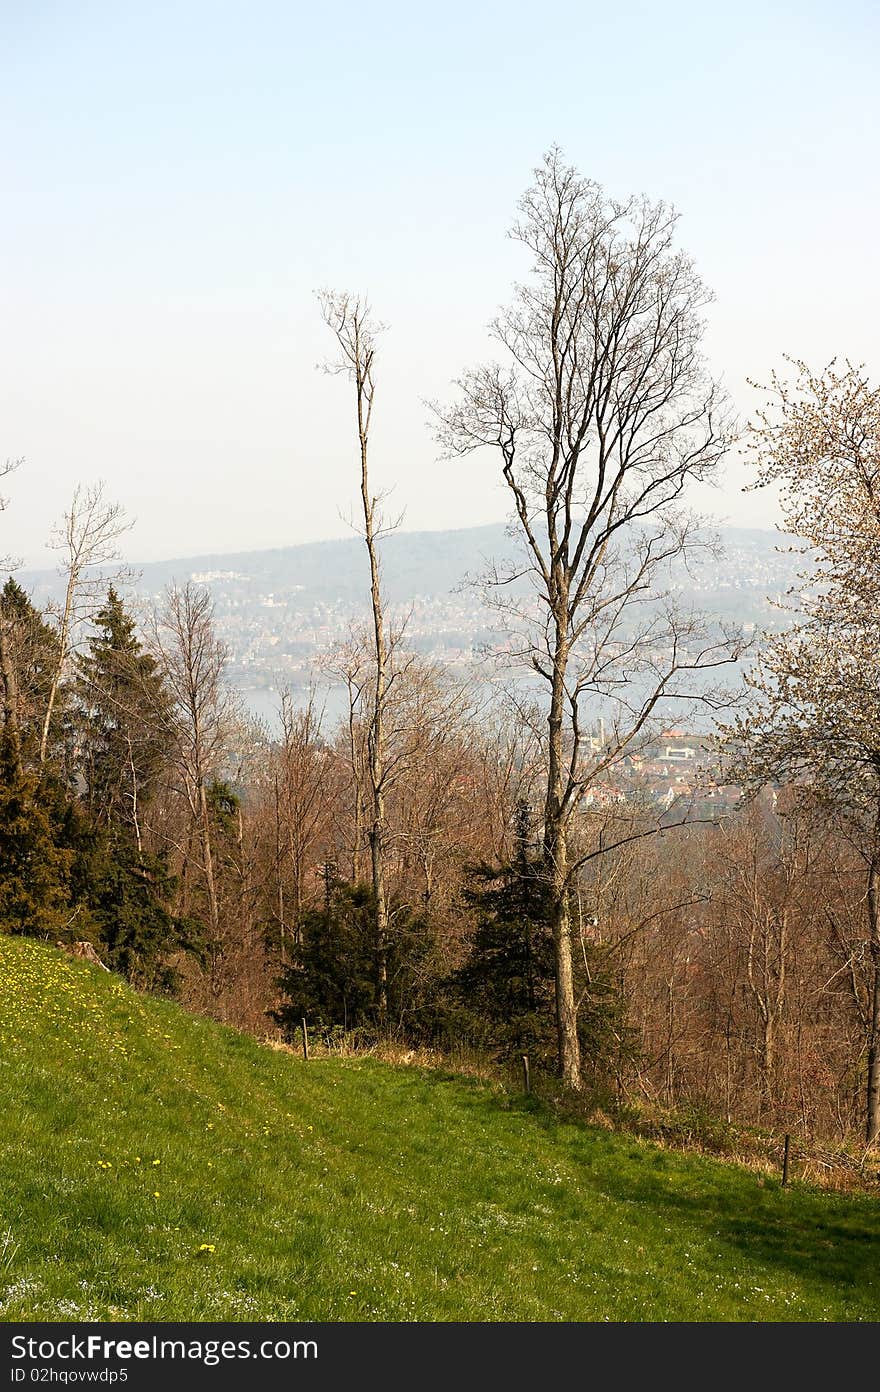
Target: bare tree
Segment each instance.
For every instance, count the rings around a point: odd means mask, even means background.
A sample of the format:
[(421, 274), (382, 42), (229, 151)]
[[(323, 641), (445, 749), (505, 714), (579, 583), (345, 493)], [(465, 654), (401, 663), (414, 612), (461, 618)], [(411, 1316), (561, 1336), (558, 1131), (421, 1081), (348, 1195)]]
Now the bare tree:
[(213, 944), (220, 942), (220, 915), (207, 788), (220, 763), (227, 731), (228, 700), (221, 681), (228, 653), (223, 643), (218, 640), (214, 631), (213, 602), (208, 590), (189, 583), (181, 588), (174, 586), (168, 591), (164, 607), (155, 624), (154, 637), (172, 699), (171, 717), (174, 757), (198, 843)]
[[(7, 459), (0, 467), (0, 479), (8, 476), (20, 466), (24, 460), (20, 459)], [(19, 561), (13, 561), (10, 556), (0, 557), (0, 570), (9, 570), (17, 568)], [(0, 494), (0, 512), (4, 512), (8, 504), (8, 498)]]
[[(294, 943), (300, 941), (300, 922), (304, 906), (308, 861), (326, 815), (329, 792), (327, 770), (329, 752), (324, 748), (321, 736), (322, 713), (317, 707), (313, 691), (304, 709), (296, 710), (290, 691), (284, 690), (281, 701), (281, 735), (273, 765), (277, 894), (277, 909), (282, 957), (286, 952), (287, 922), (290, 918)], [(286, 911), (284, 896), (284, 872), (287, 867), (292, 881), (292, 903)]]
[[(522, 560), (489, 576), (490, 587), (524, 637), (517, 655), (538, 677), (546, 689), (544, 856), (553, 909), (560, 1069), (571, 1088), (582, 1085), (568, 895), (578, 864), (569, 857), (569, 830), (586, 788), (647, 733), (667, 698), (718, 700), (706, 681), (689, 686), (688, 676), (731, 661), (739, 651), (731, 634), (712, 633), (700, 616), (677, 608), (667, 576), (673, 561), (689, 561), (701, 541), (694, 520), (681, 510), (682, 496), (691, 480), (712, 478), (731, 439), (722, 393), (706, 372), (700, 352), (702, 310), (709, 298), (689, 259), (674, 248), (675, 213), (641, 198), (617, 203), (567, 165), (556, 149), (539, 166), (511, 234), (532, 256), (532, 276), (491, 327), (507, 361), (470, 371), (460, 380), (458, 404), (438, 411), (441, 441), (449, 455), (490, 447), (500, 453), (502, 475), (512, 497)], [(606, 742), (592, 751), (584, 722), (587, 703), (609, 712)]]
[(380, 1016), (387, 1019), (388, 992), (387, 953), (389, 924), (385, 864), (386, 819), (385, 721), (390, 677), (390, 642), (385, 625), (378, 544), (388, 529), (381, 515), (381, 499), (372, 493), (368, 473), (369, 438), (375, 394), (374, 371), (375, 346), (378, 330), (367, 302), (344, 293), (324, 292), (319, 296), (324, 320), (335, 336), (340, 357), (328, 370), (345, 374), (354, 383), (360, 466), (360, 485), (363, 519), (363, 535), (369, 557), (374, 669), (368, 733), (368, 770), (372, 806), (367, 834), (370, 851), (378, 968), (378, 1000)]
[(864, 905), (872, 973), (866, 1024), (867, 1069), (866, 1136), (869, 1146), (880, 1140), (880, 388), (872, 387), (862, 369), (849, 365), (814, 375), (803, 362), (793, 362), (794, 381), (772, 378), (769, 402), (751, 433), (752, 456), (757, 469), (757, 486), (780, 485), (785, 531), (799, 538), (817, 564), (805, 578), (811, 591), (800, 595), (800, 623), (768, 641), (750, 681), (756, 693), (755, 709), (728, 729), (734, 772), (752, 791), (774, 779), (793, 782), (805, 797), (835, 811), (861, 855), (865, 871)]
[[(4, 701), (3, 710), (3, 724), (11, 743), (12, 759), (17, 768), (20, 755), (19, 746), (18, 713), (18, 691), (17, 676), (11, 652), (6, 618), (0, 605), (0, 680), (2, 680)], [(9, 476), (23, 461), (7, 459), (0, 468), (0, 478)], [(14, 569), (17, 564), (10, 556), (0, 557), (0, 571)], [(0, 494), (0, 512), (4, 512), (8, 504), (8, 499)]]
[(344, 831), (341, 836), (350, 842), (352, 881), (360, 881), (363, 830), (366, 819), (365, 797), (364, 752), (361, 734), (361, 714), (363, 694), (368, 677), (367, 669), (369, 664), (368, 646), (363, 636), (352, 630), (347, 639), (338, 643), (323, 657), (321, 665), (328, 676), (340, 681), (345, 688), (347, 697), (344, 738), (341, 731), (337, 744), (345, 746), (342, 760), (347, 769), (347, 782), (350, 789), (350, 807), (345, 809), (341, 821), (350, 832)]
[(118, 540), (131, 526), (120, 504), (106, 502), (103, 482), (85, 489), (77, 487), (62, 524), (54, 530), (51, 545), (63, 554), (62, 573), (66, 578), (64, 598), (58, 614), (58, 661), (51, 681), (43, 724), (39, 755), (40, 763), (45, 764), (53, 714), (60, 684), (74, 645), (77, 628), (91, 616), (104, 597), (108, 583), (121, 578), (119, 570), (109, 577), (106, 573), (95, 573), (95, 568), (119, 560)]

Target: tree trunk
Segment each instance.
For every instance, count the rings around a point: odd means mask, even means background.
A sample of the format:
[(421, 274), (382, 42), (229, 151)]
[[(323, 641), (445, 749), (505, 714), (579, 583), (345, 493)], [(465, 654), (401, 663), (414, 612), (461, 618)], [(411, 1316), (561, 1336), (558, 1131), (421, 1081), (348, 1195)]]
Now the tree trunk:
[(867, 1092), (866, 1123), (866, 1141), (869, 1146), (876, 1145), (880, 1137), (880, 840), (875, 838), (869, 869), (867, 892), (867, 902), (871, 967), (871, 979), (869, 987)]
[(567, 655), (563, 641), (558, 641), (548, 721), (548, 781), (545, 807), (544, 856), (549, 890), (554, 947), (559, 1072), (566, 1085), (578, 1091), (582, 1086), (580, 1048), (577, 1026), (577, 1009), (574, 988), (568, 879), (567, 814), (563, 800), (565, 783), (563, 733), (564, 672)]
[(19, 721), (17, 675), (8, 637), (5, 619), (0, 610), (0, 677), (3, 683), (3, 712), (4, 728), (8, 736), (14, 773), (17, 777), (21, 771), (21, 755)]
[(64, 670), (71, 627), (74, 599), (79, 578), (79, 568), (72, 567), (69, 574), (65, 597), (65, 602), (59, 632), (59, 645), (57, 662), (53, 672), (42, 729), (39, 756), (39, 761), (42, 766), (46, 761), (51, 723), (58, 691)]
[(361, 491), (365, 524), (365, 540), (369, 557), (375, 664), (374, 701), (368, 740), (370, 784), (372, 796), (372, 820), (368, 835), (371, 857), (372, 884), (375, 904), (375, 937), (376, 943), (379, 1016), (383, 1026), (388, 1020), (387, 962), (388, 914), (385, 883), (384, 724), (388, 660), (375, 529), (375, 501), (370, 495), (368, 473), (368, 426), (364, 414), (363, 390), (358, 391), (358, 423), (361, 459)]
[(205, 880), (209, 909), (209, 913), (213, 939), (216, 945), (219, 938), (219, 911), (214, 870), (209, 812), (204, 781), (200, 779), (199, 789), (200, 832), (201, 834)]

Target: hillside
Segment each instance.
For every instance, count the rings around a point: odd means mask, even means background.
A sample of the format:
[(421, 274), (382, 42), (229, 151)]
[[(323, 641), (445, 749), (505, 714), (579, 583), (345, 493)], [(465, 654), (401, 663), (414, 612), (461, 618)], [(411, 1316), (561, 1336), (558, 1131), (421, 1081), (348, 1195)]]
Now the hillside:
[(301, 1060), (132, 992), (118, 979), (31, 941), (0, 939), (0, 1111), (0, 1315), (3, 1319), (632, 1320), (863, 1320), (880, 1318), (880, 1204), (868, 1197), (840, 1197), (793, 1186), (789, 1191), (740, 1168), (666, 1152), (627, 1137), (559, 1121), (537, 1107), (468, 1081), (362, 1060)]

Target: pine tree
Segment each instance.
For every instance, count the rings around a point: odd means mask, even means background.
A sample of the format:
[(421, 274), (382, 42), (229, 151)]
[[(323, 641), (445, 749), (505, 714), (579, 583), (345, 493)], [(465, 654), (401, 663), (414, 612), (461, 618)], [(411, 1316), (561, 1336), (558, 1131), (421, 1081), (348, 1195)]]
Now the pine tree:
[[(555, 1017), (557, 996), (552, 910), (542, 851), (533, 833), (530, 808), (522, 802), (516, 809), (514, 828), (515, 851), (510, 861), (502, 866), (472, 866), (473, 887), (465, 892), (465, 900), (476, 913), (476, 927), (465, 962), (451, 979), (452, 992), (467, 1012), (462, 1024), (476, 1042), (503, 1057), (528, 1052), (532, 1061), (553, 1068), (557, 1062)], [(578, 1015), (578, 1036), (588, 1078), (593, 1084), (605, 1084), (614, 1060), (630, 1052), (619, 990), (598, 949), (585, 943), (574, 974)]]
[(168, 697), (161, 668), (137, 638), (134, 620), (111, 585), (106, 602), (94, 619), (95, 631), (77, 665), (75, 719), (80, 772), (84, 788), (82, 801), (95, 833), (90, 847), (80, 855), (77, 866), (106, 960), (114, 968), (144, 986), (168, 986), (173, 982), (168, 960), (178, 951), (195, 945), (193, 926), (175, 917), (168, 908), (176, 886), (163, 851), (145, 845), (143, 815), (158, 786), (167, 759)]
[[(7, 753), (18, 764), (29, 766), (37, 760), (42, 727), (58, 653), (58, 637), (22, 588), (10, 576), (0, 592), (0, 696), (2, 700), (2, 722), (12, 741)], [(54, 738), (60, 728), (64, 710), (63, 690), (50, 734)]]
[(7, 726), (0, 733), (0, 931), (40, 937), (64, 937), (71, 916), (68, 878), (73, 857), (71, 851), (58, 844), (57, 829), (53, 822), (51, 801), (47, 798), (45, 787), (35, 775), (23, 770), (13, 731)]
[(113, 829), (115, 838), (124, 826), (142, 850), (141, 812), (153, 793), (167, 757), (167, 713), (169, 700), (158, 664), (137, 639), (134, 618), (129, 615), (112, 585), (105, 604), (94, 619), (96, 632), (89, 640), (86, 653), (79, 659), (75, 693), (77, 699), (81, 770), (85, 783), (85, 803), (97, 824)]
[(328, 861), (324, 868), (324, 895), (322, 904), (306, 912), (302, 920), (300, 940), (294, 950), (293, 959), (278, 981), (285, 999), (273, 1018), (289, 1032), (295, 1031), (303, 1017), (326, 1032), (336, 1025), (346, 1030), (378, 1021), (380, 992), (376, 958), (371, 890), (365, 885), (348, 883), (337, 879), (335, 863)]
[(477, 865), (470, 870), (474, 886), (465, 892), (466, 903), (475, 911), (477, 921), (467, 958), (452, 980), (453, 990), (471, 1016), (470, 1026), (479, 1041), (504, 1055), (522, 1050), (550, 1059), (555, 1045), (555, 1031), (553, 1023), (554, 955), (549, 903), (541, 858), (530, 844), (531, 822), (529, 809), (522, 803), (516, 813), (514, 854), (510, 862), (501, 866)]

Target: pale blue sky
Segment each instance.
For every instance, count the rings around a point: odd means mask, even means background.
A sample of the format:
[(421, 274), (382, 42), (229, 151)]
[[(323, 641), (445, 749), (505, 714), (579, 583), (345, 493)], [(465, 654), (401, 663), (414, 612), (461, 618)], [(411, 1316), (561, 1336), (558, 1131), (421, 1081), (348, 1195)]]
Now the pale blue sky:
[[(493, 461), (438, 466), (421, 398), (447, 394), (451, 377), (486, 350), (484, 326), (525, 265), (504, 234), (531, 169), (551, 142), (616, 195), (637, 191), (672, 200), (682, 213), (681, 240), (716, 293), (706, 346), (743, 412), (751, 402), (746, 376), (763, 378), (787, 351), (819, 364), (844, 353), (880, 371), (880, 293), (877, 271), (880, 8), (874, 3), (581, 3), (356, 4), (206, 3), (1, 3), (4, 76), (0, 91), (3, 285), (0, 378), (0, 456), (26, 455), (0, 526), (0, 547), (40, 564), (43, 540), (76, 482), (101, 478), (138, 519), (128, 551), (141, 559), (286, 544), (344, 533), (340, 514), (356, 501), (349, 401), (342, 383), (313, 370), (330, 347), (311, 292), (321, 285), (366, 290), (391, 330), (383, 344), (374, 467), (413, 529), (495, 521), (507, 510)], [(742, 469), (733, 461), (726, 489), (708, 504), (728, 519), (768, 526), (774, 518), (765, 498), (741, 494)]]

